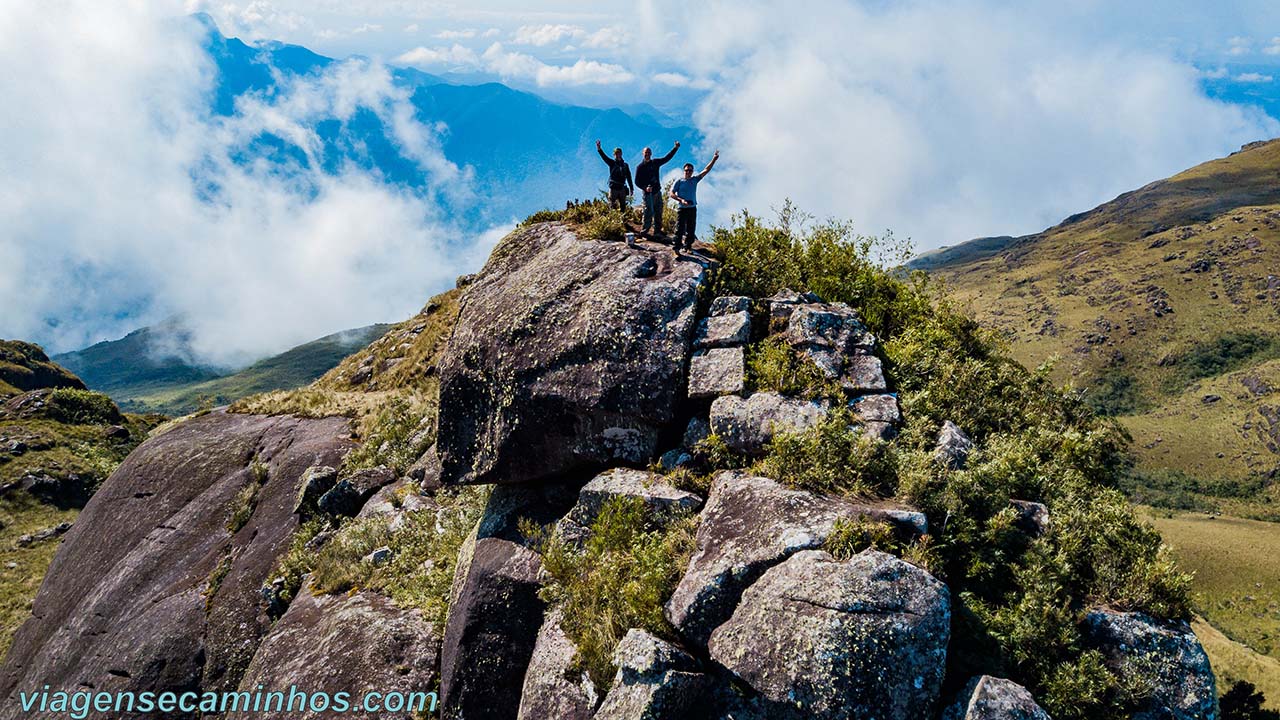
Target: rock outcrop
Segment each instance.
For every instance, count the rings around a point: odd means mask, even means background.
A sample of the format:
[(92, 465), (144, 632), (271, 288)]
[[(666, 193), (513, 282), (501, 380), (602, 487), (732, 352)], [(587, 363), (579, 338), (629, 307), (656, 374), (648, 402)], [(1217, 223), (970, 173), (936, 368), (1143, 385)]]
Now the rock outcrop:
[(536, 639), (532, 655), (525, 675), (517, 718), (521, 720), (541, 720), (545, 718), (556, 718), (566, 720), (591, 720), (599, 703), (597, 689), (584, 671), (571, 669), (578, 649), (560, 628), (561, 614), (554, 610), (548, 614)]
[[(420, 612), (396, 607), (388, 598), (366, 591), (346, 596), (314, 595), (305, 587), (263, 639), (239, 685), (239, 690), (252, 692), (259, 686), (275, 691), (287, 691), (292, 686), (307, 694), (328, 693), (330, 698), (346, 692), (353, 705), (368, 692), (409, 694), (426, 710), (430, 710), (437, 681), (441, 637), (433, 624), (424, 620)], [(323, 700), (308, 698), (305, 710), (300, 697), (298, 707), (281, 714), (291, 718), (332, 718), (334, 713), (320, 704)], [(406, 711), (378, 713), (378, 717), (414, 718), (423, 714)], [(259, 712), (228, 713), (227, 717), (242, 720), (262, 716)]]
[(695, 261), (615, 243), (585, 240), (561, 224), (543, 223), (518, 230), (497, 246), (486, 266), (466, 290), (458, 322), (440, 364), (440, 425), (438, 447), (444, 483), (514, 483), (544, 480), (577, 470), (597, 469), (614, 462), (645, 464), (655, 457), (660, 430), (674, 419), (696, 328), (696, 294), (707, 278), (707, 267)]
[(888, 554), (868, 550), (842, 563), (823, 551), (801, 551), (770, 570), (747, 590), (730, 620), (715, 630), (709, 642), (710, 656), (761, 694), (772, 717), (826, 719), (858, 717), (910, 720), (931, 716), (943, 679), (950, 626), (950, 602), (947, 587), (922, 570)]
[(307, 467), (338, 464), (351, 446), (349, 423), (341, 418), (319, 420), (212, 413), (181, 424), (139, 446), (95, 494), (64, 539), (35, 601), (31, 618), (19, 629), (0, 678), (0, 690), (7, 699), (0, 716), (13, 717), (18, 707), (14, 692), (47, 684), (56, 688), (90, 687), (108, 690), (235, 689), (270, 624), (259, 591), (299, 521), (292, 511)]
[(758, 392), (744, 398), (732, 394), (717, 398), (712, 404), (710, 415), (711, 430), (722, 439), (729, 448), (750, 455), (760, 455), (777, 433), (799, 432), (817, 425), (825, 419), (831, 407), (826, 400), (810, 400), (788, 397), (775, 392)]
[(1215, 720), (1218, 716), (1218, 700), (1215, 677), (1206, 654), (1186, 621), (1160, 621), (1141, 613), (1098, 609), (1089, 613), (1083, 622), (1086, 644), (1103, 652), (1109, 667), (1125, 681), (1149, 689), (1143, 704), (1133, 715), (1134, 720)]
[(525, 676), (542, 622), (545, 605), (538, 597), (540, 560), (537, 554), (515, 543), (497, 538), (485, 538), (476, 542), (472, 557), (449, 612), (441, 660), (441, 700), (442, 717), (453, 720), (477, 717), (497, 720), (517, 718)]
[(972, 679), (959, 694), (954, 703), (943, 713), (942, 720), (1051, 720), (1049, 715), (1036, 703), (1030, 692), (1021, 686), (1006, 679), (984, 675)]
[(826, 497), (786, 488), (771, 479), (732, 472), (718, 474), (701, 515), (696, 538), (697, 549), (666, 607), (666, 618), (694, 645), (705, 647), (713, 631), (732, 615), (744, 590), (769, 569), (798, 551), (821, 547), (839, 521), (854, 521), (860, 518), (890, 522), (901, 527), (905, 534), (923, 533), (928, 527), (922, 514), (896, 509), (860, 505), (840, 498)]
[(628, 720), (696, 717), (700, 714), (695, 711), (711, 684), (711, 679), (698, 671), (698, 664), (693, 658), (674, 646), (642, 630), (632, 629), (622, 638), (614, 654), (614, 662), (618, 669), (611, 688), (595, 716), (595, 720)]

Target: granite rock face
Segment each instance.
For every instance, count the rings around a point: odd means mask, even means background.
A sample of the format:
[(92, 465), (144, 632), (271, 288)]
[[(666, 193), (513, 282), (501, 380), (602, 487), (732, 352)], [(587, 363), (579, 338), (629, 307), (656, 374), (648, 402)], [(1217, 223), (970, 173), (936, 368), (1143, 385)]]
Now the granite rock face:
[(770, 568), (798, 551), (820, 547), (840, 520), (851, 521), (861, 518), (890, 522), (908, 536), (928, 529), (922, 513), (856, 504), (848, 500), (789, 489), (770, 479), (734, 472), (722, 472), (715, 479), (696, 534), (696, 550), (685, 573), (666, 605), (667, 620), (694, 646), (704, 646), (714, 630), (731, 616), (744, 590)]
[(731, 619), (716, 629), (709, 641), (710, 656), (762, 695), (774, 717), (827, 719), (858, 717), (910, 720), (931, 716), (942, 685), (950, 628), (950, 601), (947, 587), (924, 571), (890, 555), (869, 549), (842, 563), (823, 551), (801, 551), (768, 571), (745, 592)]
[(480, 717), (500, 720), (518, 717), (523, 682), (543, 620), (545, 605), (538, 595), (541, 560), (537, 554), (518, 544), (497, 538), (483, 538), (476, 542), (471, 560), (454, 592), (442, 648), (440, 697), (442, 717), (452, 720)]
[(743, 347), (717, 347), (708, 350), (700, 351), (691, 358), (688, 385), (688, 393), (690, 398), (707, 398), (743, 392), (745, 380), (745, 359)]
[(578, 650), (572, 640), (565, 635), (560, 625), (561, 615), (557, 610), (549, 612), (536, 639), (533, 652), (524, 679), (517, 720), (542, 720), (547, 717), (565, 720), (591, 720), (600, 700), (594, 685), (585, 672), (571, 668)]
[[(337, 466), (352, 446), (347, 419), (312, 420), (214, 412), (181, 424), (142, 443), (96, 492), (65, 537), (34, 602), (32, 617), (20, 628), (0, 674), (0, 693), (9, 698), (19, 690), (42, 685), (70, 688), (85, 686), (106, 690), (235, 689), (271, 624), (260, 592), (299, 522), (293, 511), (308, 467)], [(247, 518), (237, 511), (246, 491), (255, 499)], [(18, 701), (8, 700), (0, 715), (14, 718)]]
[(615, 652), (614, 662), (618, 669), (611, 688), (594, 717), (598, 720), (677, 720), (704, 715), (698, 711), (711, 684), (711, 678), (699, 672), (696, 661), (678, 648), (642, 630), (632, 628), (621, 640)]
[[(707, 267), (669, 251), (658, 252), (582, 238), (561, 223), (539, 223), (517, 230), (500, 243), (481, 272), (466, 289), (456, 327), (440, 362), (440, 424), (437, 444), (443, 484), (535, 482), (616, 462), (643, 464), (655, 457), (659, 431), (672, 420), (682, 393), (696, 325), (697, 293), (706, 280)], [(652, 273), (638, 273), (646, 263), (656, 264)]]
[[(272, 690), (287, 690), (291, 685), (310, 694), (348, 692), (353, 701), (371, 691), (415, 694), (418, 707), (430, 711), (438, 675), (440, 633), (433, 624), (423, 619), (419, 611), (401, 609), (382, 595), (362, 591), (349, 596), (312, 594), (305, 588), (265, 636), (239, 685), (239, 690), (252, 692), (259, 685)], [(331, 718), (335, 714), (320, 705), (319, 699), (310, 700), (305, 708), (283, 713), (291, 718)], [(380, 717), (412, 718), (419, 716), (409, 711), (381, 713)], [(239, 720), (260, 717), (262, 713), (243, 712), (226, 715)]]

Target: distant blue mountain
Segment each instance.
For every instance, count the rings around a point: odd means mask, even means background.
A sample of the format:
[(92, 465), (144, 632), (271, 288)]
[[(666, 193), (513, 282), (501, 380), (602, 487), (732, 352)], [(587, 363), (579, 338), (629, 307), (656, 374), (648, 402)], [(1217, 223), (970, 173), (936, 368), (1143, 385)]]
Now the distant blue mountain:
[[(651, 106), (633, 105), (636, 116), (619, 109), (600, 109), (560, 104), (496, 83), (462, 86), (414, 69), (394, 68), (393, 81), (408, 90), (418, 119), (425, 123), (443, 122), (448, 128), (442, 142), (446, 157), (457, 165), (474, 168), (474, 187), (481, 199), (471, 207), (453, 209), (466, 225), (476, 228), (521, 218), (538, 209), (562, 206), (567, 199), (591, 197), (603, 189), (607, 171), (595, 153), (594, 140), (601, 139), (607, 147), (622, 146), (634, 168), (643, 147), (649, 145), (662, 154), (678, 139), (683, 145), (677, 160), (691, 159), (702, 139), (694, 129), (677, 124)], [(248, 44), (222, 35), (207, 16), (196, 16), (207, 28), (206, 48), (219, 70), (211, 103), (214, 114), (233, 115), (236, 99), (246, 93), (273, 93), (283, 78), (320, 72), (335, 61), (299, 46), (273, 42)], [(331, 173), (348, 162), (375, 171), (391, 183), (411, 188), (422, 184), (424, 175), (415, 162), (401, 154), (375, 112), (361, 109), (345, 122), (335, 119), (321, 120), (314, 129), (324, 145), (318, 161)], [(291, 164), (307, 162), (304, 153), (279, 136), (264, 135), (238, 153), (237, 161), (277, 161), (284, 172)]]

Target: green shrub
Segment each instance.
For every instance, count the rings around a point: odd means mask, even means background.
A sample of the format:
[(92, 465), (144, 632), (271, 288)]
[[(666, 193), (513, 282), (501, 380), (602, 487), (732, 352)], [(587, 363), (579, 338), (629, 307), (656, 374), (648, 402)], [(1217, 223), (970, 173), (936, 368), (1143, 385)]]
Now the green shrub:
[(50, 418), (64, 423), (85, 425), (118, 423), (123, 419), (117, 407), (109, 397), (99, 392), (69, 388), (56, 388), (50, 392), (47, 401), (47, 413)]
[(801, 397), (843, 399), (845, 395), (838, 382), (828, 378), (815, 363), (798, 353), (780, 336), (771, 336), (748, 347), (745, 354), (746, 383), (750, 391), (774, 391)]
[(894, 492), (896, 480), (891, 447), (863, 433), (853, 425), (854, 419), (845, 409), (838, 409), (816, 427), (802, 433), (783, 433), (773, 437), (766, 454), (756, 467), (759, 472), (791, 487), (823, 493), (843, 494), (862, 497), (874, 497)]
[(562, 609), (562, 628), (578, 647), (574, 668), (587, 673), (600, 692), (608, 690), (615, 672), (611, 657), (624, 632), (637, 627), (672, 640), (676, 635), (664, 617), (663, 608), (693, 553), (696, 516), (687, 515), (667, 519), (663, 526), (638, 497), (621, 497), (607, 501), (590, 527), (588, 538), (582, 548), (567, 542), (552, 530), (525, 526), (525, 533), (535, 538), (549, 578), (541, 594), (544, 599)]
[(625, 214), (611, 207), (606, 199), (602, 197), (572, 204), (561, 210), (544, 210), (536, 212), (520, 224), (524, 226), (536, 223), (556, 221), (565, 222), (576, 227), (583, 237), (596, 240), (617, 241), (623, 240), (627, 223), (635, 224), (636, 219), (634, 209), (629, 207)]
[(1101, 415), (1116, 416), (1132, 414), (1145, 411), (1153, 405), (1145, 396), (1131, 373), (1111, 371), (1099, 375), (1089, 386), (1085, 395), (1086, 401), (1093, 410)]
[(1205, 342), (1199, 343), (1174, 359), (1172, 364), (1173, 372), (1166, 381), (1164, 390), (1173, 393), (1181, 392), (1188, 384), (1198, 379), (1217, 376), (1259, 361), (1280, 357), (1280, 338), (1249, 331), (1231, 331)]

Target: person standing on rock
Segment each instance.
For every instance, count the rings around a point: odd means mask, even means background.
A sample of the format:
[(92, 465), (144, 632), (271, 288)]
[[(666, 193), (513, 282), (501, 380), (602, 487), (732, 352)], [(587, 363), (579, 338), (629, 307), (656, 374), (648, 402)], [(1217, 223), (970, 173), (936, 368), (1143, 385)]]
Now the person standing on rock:
[(643, 160), (635, 169), (635, 185), (642, 190), (644, 207), (642, 233), (648, 235), (652, 226), (654, 236), (663, 236), (662, 218), (664, 201), (662, 193), (660, 172), (661, 166), (671, 160), (681, 146), (677, 140), (669, 153), (661, 158), (653, 159), (651, 148), (647, 147), (643, 150)]
[(676, 235), (673, 243), (675, 250), (680, 251), (682, 238), (687, 249), (691, 250), (696, 239), (696, 221), (697, 215), (696, 192), (698, 183), (710, 172), (718, 159), (719, 154), (718, 149), (709, 164), (698, 174), (693, 173), (694, 167), (692, 163), (686, 163), (683, 167), (684, 177), (675, 181), (670, 192), (670, 197), (678, 202)]
[(625, 212), (629, 196), (633, 194), (634, 188), (630, 167), (623, 158), (622, 148), (617, 147), (613, 150), (613, 159), (606, 155), (601, 146), (601, 141), (596, 140), (596, 148), (601, 158), (609, 167), (609, 201), (611, 206)]

